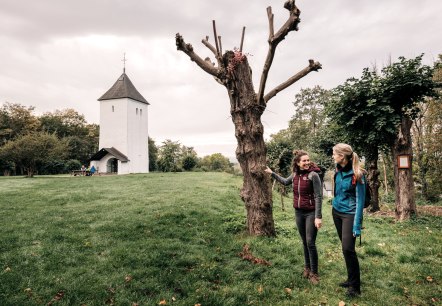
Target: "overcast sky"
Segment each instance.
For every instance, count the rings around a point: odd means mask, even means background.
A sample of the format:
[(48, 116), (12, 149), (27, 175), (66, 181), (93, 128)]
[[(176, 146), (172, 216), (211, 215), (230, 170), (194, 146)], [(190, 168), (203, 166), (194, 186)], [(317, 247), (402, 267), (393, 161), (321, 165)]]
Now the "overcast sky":
[[(201, 57), (214, 56), (200, 41), (208, 34), (213, 45), (212, 20), (216, 20), (218, 35), (222, 36), (223, 50), (239, 47), (242, 27), (247, 26), (243, 50), (249, 54), (256, 91), (267, 49), (268, 26), (266, 7), (271, 5), (275, 16), (275, 29), (279, 29), (288, 16), (288, 11), (283, 8), (284, 0), (183, 0), (179, 1), (165, 0), (0, 0), (0, 103), (9, 102), (35, 107), (36, 114), (71, 108), (84, 115), (88, 123), (99, 123), (99, 103), (97, 99), (109, 89), (123, 72), (123, 54), (126, 53), (126, 73), (140, 93), (149, 101), (149, 134), (159, 146), (166, 138), (194, 148), (200, 156), (218, 153), (234, 158), (236, 145), (233, 125), (229, 112), (230, 106), (226, 90), (184, 54), (176, 50), (175, 35), (178, 31)], [(442, 52), (442, 0), (298, 0), (296, 4), (301, 11), (301, 21), (298, 32), (291, 32), (278, 47), (266, 87), (268, 91), (306, 66), (310, 58), (323, 64), (323, 70), (311, 73), (272, 99), (262, 119), (266, 138), (287, 126), (288, 121), (296, 111), (292, 105), (293, 97), (300, 89), (319, 85), (330, 90), (351, 77), (360, 77), (363, 67), (382, 66), (400, 56), (411, 58), (425, 52), (424, 64), (432, 64)]]

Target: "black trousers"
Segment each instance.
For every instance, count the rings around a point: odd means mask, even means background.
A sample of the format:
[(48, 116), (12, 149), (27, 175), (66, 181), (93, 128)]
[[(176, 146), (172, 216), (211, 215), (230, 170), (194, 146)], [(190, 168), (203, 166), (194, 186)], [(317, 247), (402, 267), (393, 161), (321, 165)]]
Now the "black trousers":
[(318, 255), (317, 251), (316, 244), (317, 229), (314, 224), (315, 216), (315, 210), (309, 211), (301, 210), (297, 209), (299, 210), (295, 210), (297, 228), (301, 237), (303, 242), (304, 254), (304, 259), (305, 267), (310, 269), (313, 273), (318, 274)]
[(332, 213), (334, 223), (339, 237), (341, 241), (342, 249), (346, 265), (347, 271), (347, 280), (352, 287), (360, 290), (360, 269), (355, 247), (356, 238), (352, 234), (353, 229), (354, 215), (341, 213), (337, 211), (333, 208)]

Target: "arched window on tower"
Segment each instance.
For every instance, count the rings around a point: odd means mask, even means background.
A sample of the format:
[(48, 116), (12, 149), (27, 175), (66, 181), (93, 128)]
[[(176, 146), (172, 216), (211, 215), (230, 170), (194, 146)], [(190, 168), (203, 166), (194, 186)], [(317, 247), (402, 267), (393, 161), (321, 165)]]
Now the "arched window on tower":
[(114, 106), (112, 104), (112, 112), (114, 112)]
[(136, 115), (138, 115), (138, 108), (136, 108)]
[(142, 109), (140, 107), (140, 116), (142, 116)]

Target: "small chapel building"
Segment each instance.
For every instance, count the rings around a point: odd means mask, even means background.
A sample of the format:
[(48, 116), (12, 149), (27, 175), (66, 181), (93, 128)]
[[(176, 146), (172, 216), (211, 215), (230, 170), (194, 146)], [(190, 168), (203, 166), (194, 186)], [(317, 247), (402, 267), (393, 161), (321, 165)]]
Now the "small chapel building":
[(148, 101), (139, 93), (126, 74), (124, 69), (122, 74), (111, 88), (98, 99), (100, 107), (99, 151), (90, 158), (91, 166), (94, 165), (99, 173), (129, 174), (130, 173), (149, 173), (148, 140)]

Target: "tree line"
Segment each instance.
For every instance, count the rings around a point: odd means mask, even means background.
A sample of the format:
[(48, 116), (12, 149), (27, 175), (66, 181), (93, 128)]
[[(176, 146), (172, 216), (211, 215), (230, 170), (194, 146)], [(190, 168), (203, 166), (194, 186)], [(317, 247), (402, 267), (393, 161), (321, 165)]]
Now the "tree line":
[(75, 169), (80, 169), (81, 165), (87, 163), (90, 156), (98, 150), (99, 128), (98, 124), (88, 124), (83, 115), (72, 109), (58, 110), (51, 112), (47, 112), (39, 116), (34, 114), (34, 107), (28, 107), (15, 103), (4, 103), (0, 108), (0, 175), (26, 175), (31, 177), (35, 174), (52, 174), (65, 173)]
[[(99, 125), (87, 123), (84, 116), (73, 109), (57, 110), (38, 116), (34, 114), (35, 107), (28, 107), (15, 103), (4, 103), (0, 108), (0, 175), (26, 175), (31, 177), (35, 174), (58, 174), (80, 169), (82, 164), (87, 165), (91, 156), (98, 151), (99, 139)], [(192, 147), (187, 147), (176, 141), (167, 140), (157, 147), (154, 140), (149, 137), (148, 143), (149, 151), (149, 171), (175, 172), (182, 171), (220, 171), (233, 172), (233, 166), (229, 159), (218, 153), (200, 158)]]
[[(414, 197), (414, 184), (425, 199), (431, 201), (437, 200), (441, 197), (442, 183), (438, 174), (442, 171), (442, 113), (440, 87), (442, 82), (441, 55), (433, 66), (422, 65), (422, 55), (412, 59), (401, 58), (380, 70), (375, 67), (364, 69), (361, 77), (348, 79), (344, 84), (329, 90), (317, 86), (301, 90), (294, 98), (295, 113), (289, 122), (287, 128), (273, 135), (267, 143), (268, 159), (271, 167), (287, 177), (291, 171), (292, 149), (305, 149), (311, 153), (311, 158), (325, 169), (333, 170), (331, 155), (332, 146), (339, 142), (349, 143), (364, 159), (369, 183), (373, 194), (371, 211), (379, 210), (379, 188), (382, 184), (382, 190), (396, 190), (396, 208), (399, 219), (402, 214), (398, 207), (404, 207), (408, 216), (416, 212)], [(413, 167), (408, 172), (398, 168), (397, 159), (399, 155), (409, 156)]]
[(192, 171), (219, 171), (233, 173), (234, 170), (233, 165), (228, 158), (224, 156), (220, 153), (216, 153), (202, 157), (203, 158), (198, 157), (196, 152), (193, 147), (188, 147), (182, 144), (178, 141), (173, 141), (169, 139), (164, 140), (160, 146), (156, 146), (153, 139), (149, 138), (149, 170), (152, 171), (173, 172)]

